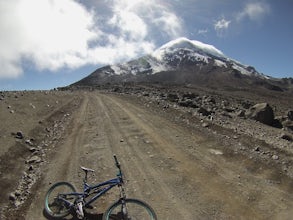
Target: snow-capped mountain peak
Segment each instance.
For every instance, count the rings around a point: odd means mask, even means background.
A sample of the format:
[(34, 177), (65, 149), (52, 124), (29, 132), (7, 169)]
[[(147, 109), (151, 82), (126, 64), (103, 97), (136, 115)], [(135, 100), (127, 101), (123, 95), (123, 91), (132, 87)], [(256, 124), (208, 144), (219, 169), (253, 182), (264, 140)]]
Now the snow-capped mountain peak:
[(208, 85), (217, 86), (218, 84), (230, 87), (232, 83), (242, 88), (242, 86), (261, 85), (278, 91), (279, 87), (274, 84), (275, 82), (269, 77), (259, 73), (251, 66), (244, 65), (228, 57), (214, 46), (194, 40), (190, 40), (186, 38), (180, 38), (163, 45), (151, 54), (129, 61), (129, 62), (106, 66), (98, 69), (88, 76), (74, 84), (77, 85), (92, 85), (110, 83), (135, 82), (183, 84), (184, 83), (201, 85)]
[[(237, 75), (241, 78), (241, 75), (251, 76), (255, 76), (259, 78), (264, 78), (264, 76), (259, 73), (253, 68), (242, 64), (228, 57), (221, 51), (212, 45), (206, 44), (202, 42), (194, 40), (190, 40), (182, 37), (169, 42), (160, 47), (151, 54), (142, 57), (128, 62), (109, 66), (109, 68), (103, 68), (95, 73), (94, 72), (93, 76), (99, 72), (99, 77), (103, 76), (103, 78), (114, 76), (121, 76), (125, 81), (132, 80), (136, 80), (141, 77), (152, 78), (152, 76), (157, 77), (162, 73), (171, 74), (175, 72), (187, 72), (192, 73), (189, 77), (193, 77), (199, 74), (211, 73), (212, 72), (224, 74), (225, 73)], [(177, 76), (180, 78), (186, 76)], [(190, 80), (186, 78), (186, 82)]]
[(201, 54), (207, 54), (212, 55), (216, 57), (222, 58), (226, 58), (226, 57), (223, 52), (219, 50), (212, 45), (206, 44), (202, 42), (194, 40), (190, 40), (186, 38), (182, 37), (177, 39), (176, 39), (169, 42), (165, 44), (156, 50), (152, 55), (153, 56), (157, 58), (161, 58), (164, 54), (168, 53), (173, 52), (179, 49), (190, 50), (197, 52)]
[[(180, 65), (183, 62), (187, 60), (191, 62), (196, 62), (208, 64), (211, 62), (215, 65), (221, 67), (226, 67), (231, 66), (232, 69), (236, 70), (245, 75), (257, 74), (262, 75), (255, 71), (255, 69), (242, 64), (241, 63), (226, 56), (223, 52), (212, 45), (208, 44), (195, 40), (190, 40), (186, 38), (182, 37), (171, 41), (165, 44), (153, 52), (151, 56), (160, 62), (160, 69), (162, 69), (162, 66), (169, 66), (170, 63), (176, 63)], [(155, 70), (156, 65), (152, 65)]]

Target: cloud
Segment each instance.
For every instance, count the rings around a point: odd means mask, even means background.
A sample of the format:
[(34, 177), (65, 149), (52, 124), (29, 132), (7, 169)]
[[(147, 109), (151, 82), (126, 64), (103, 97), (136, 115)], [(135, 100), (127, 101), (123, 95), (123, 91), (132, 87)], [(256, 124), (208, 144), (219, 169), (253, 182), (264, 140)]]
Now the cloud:
[[(163, 35), (166, 35), (170, 38), (179, 37), (183, 32), (183, 26), (182, 22), (175, 12), (171, 9), (169, 5), (165, 4), (161, 4), (156, 0), (147, 0), (149, 1), (141, 0), (135, 0), (137, 1), (129, 0), (112, 0), (113, 8), (114, 16), (117, 16), (119, 14), (120, 20), (124, 20), (126, 25), (120, 26), (120, 23), (114, 23), (119, 29), (127, 31), (132, 29), (145, 34), (149, 34), (153, 32), (153, 30)], [(142, 28), (147, 29), (148, 33), (145, 32), (145, 30), (139, 30)], [(132, 22), (137, 22), (137, 25), (130, 23)]]
[(256, 21), (258, 22), (262, 20), (266, 15), (270, 13), (270, 5), (264, 2), (249, 2), (251, 3), (247, 3), (242, 11), (237, 14), (236, 19), (238, 21), (240, 21), (246, 18), (250, 19), (252, 21)]
[(206, 35), (209, 31), (207, 28), (205, 29), (199, 29), (197, 32), (198, 35)]
[(214, 24), (214, 28), (218, 35), (221, 36), (222, 36), (229, 27), (229, 26), (231, 22), (231, 21), (224, 19), (226, 18), (221, 18), (221, 19), (215, 22)]
[(24, 0), (12, 0), (10, 1), (1, 1), (0, 6), (0, 57), (1, 63), (0, 78), (10, 78), (17, 77), (23, 73), (23, 60), (28, 60), (35, 65), (35, 67), (41, 70), (44, 69), (55, 70), (64, 67), (73, 67), (84, 63), (83, 58), (86, 57), (87, 41), (98, 37), (99, 33), (92, 31), (93, 21), (93, 14), (87, 11), (79, 4), (74, 1), (68, 0), (48, 1), (50, 0), (32, 0), (28, 1)]
[(170, 39), (181, 35), (183, 31), (182, 22), (176, 15), (168, 5), (160, 4), (154, 0), (138, 0), (134, 1), (130, 0), (104, 0), (99, 1), (99, 5), (104, 7), (95, 8), (83, 5), (82, 1), (66, 0), (11, 0), (7, 1), (0, 1), (0, 63), (1, 67), (0, 72), (0, 78), (16, 78), (23, 74), (25, 70), (25, 63), (28, 62), (30, 68), (35, 68), (40, 71), (45, 70), (55, 71), (65, 68), (73, 69), (89, 64), (97, 65), (100, 64), (111, 64), (117, 62), (128, 60), (143, 54), (149, 53), (154, 50), (155, 46), (154, 39), (154, 33), (162, 35)]

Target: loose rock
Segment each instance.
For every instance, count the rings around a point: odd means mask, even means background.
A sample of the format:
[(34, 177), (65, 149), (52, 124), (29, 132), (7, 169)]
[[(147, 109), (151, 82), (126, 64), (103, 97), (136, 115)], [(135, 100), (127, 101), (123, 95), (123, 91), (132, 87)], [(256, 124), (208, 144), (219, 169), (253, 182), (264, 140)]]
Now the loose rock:
[(247, 117), (255, 120), (268, 125), (272, 125), (274, 121), (274, 114), (273, 110), (269, 104), (267, 103), (260, 103), (255, 105), (248, 110), (246, 114)]
[(272, 159), (277, 160), (279, 159), (279, 156), (275, 155), (274, 156), (273, 154)]
[(36, 156), (32, 156), (30, 159), (29, 158), (26, 162), (30, 164), (33, 163), (37, 163), (41, 162), (41, 158), (40, 157), (35, 155)]

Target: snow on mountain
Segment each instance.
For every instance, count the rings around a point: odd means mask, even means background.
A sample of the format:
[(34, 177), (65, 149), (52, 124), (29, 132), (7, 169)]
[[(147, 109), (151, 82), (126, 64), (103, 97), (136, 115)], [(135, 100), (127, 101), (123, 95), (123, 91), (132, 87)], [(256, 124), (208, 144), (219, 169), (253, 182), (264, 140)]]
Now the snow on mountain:
[(245, 75), (256, 75), (260, 77), (266, 77), (263, 75), (258, 73), (254, 68), (244, 65), (239, 62), (229, 58), (221, 51), (212, 45), (206, 44), (199, 41), (194, 40), (190, 40), (182, 37), (175, 40), (169, 42), (165, 44), (156, 50), (152, 54), (143, 57), (137, 60), (131, 61), (123, 64), (111, 65), (111, 75), (115, 74), (117, 75), (130, 74), (135, 75), (139, 73), (153, 74), (164, 71), (176, 70), (176, 68), (180, 68), (187, 63), (200, 66), (200, 65), (211, 64), (219, 67), (226, 68), (231, 68), (240, 72)]
[(292, 81), (288, 81), (274, 79), (257, 72), (253, 67), (245, 65), (228, 57), (222, 52), (213, 46), (198, 41), (190, 40), (186, 38), (180, 38), (166, 44), (159, 48), (151, 54), (130, 61), (125, 63), (99, 68), (86, 77), (75, 83), (71, 86), (91, 86), (129, 82), (162, 83), (167, 83), (183, 84), (185, 83), (197, 85), (221, 86), (242, 88), (246, 87), (257, 86), (277, 91), (282, 91), (288, 89), (292, 89)]
[(179, 49), (184, 49), (193, 51), (199, 55), (202, 54), (210, 54), (216, 57), (221, 57), (226, 58), (226, 56), (219, 50), (213, 46), (208, 44), (203, 43), (199, 41), (194, 40), (190, 40), (186, 38), (183, 37), (169, 42), (162, 46), (153, 53), (152, 56), (157, 57), (155, 58), (160, 59), (167, 53), (171, 53)]
[(257, 73), (254, 69), (249, 68), (248, 66), (244, 65), (239, 62), (229, 58), (221, 51), (212, 45), (206, 44), (199, 41), (194, 40), (190, 40), (182, 37), (175, 40), (169, 42), (161, 47), (155, 51), (152, 55), (154, 57), (162, 62), (167, 61), (170, 57), (173, 59), (177, 58), (178, 60), (186, 58), (188, 55), (188, 59), (192, 61), (199, 61), (203, 62), (207, 64), (212, 60), (216, 66), (223, 67), (227, 67), (229, 66), (245, 75), (251, 75)]

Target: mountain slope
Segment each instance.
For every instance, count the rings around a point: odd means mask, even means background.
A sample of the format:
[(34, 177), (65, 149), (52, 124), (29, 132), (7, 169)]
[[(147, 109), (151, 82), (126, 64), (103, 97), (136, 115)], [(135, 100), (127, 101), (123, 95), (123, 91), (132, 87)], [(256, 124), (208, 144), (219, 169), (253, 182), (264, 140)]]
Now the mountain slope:
[(253, 86), (264, 87), (268, 89), (280, 91), (287, 90), (292, 88), (292, 81), (288, 80), (286, 81), (272, 78), (264, 75), (256, 71), (253, 67), (244, 65), (234, 60), (229, 58), (222, 52), (213, 46), (197, 41), (184, 38), (180, 38), (175, 40), (171, 41), (159, 48), (151, 54), (126, 63), (107, 66), (98, 69), (88, 76), (69, 86), (72, 87), (95, 86), (110, 83), (141, 82), (151, 83), (186, 84), (194, 84), (212, 86), (220, 85), (224, 87), (235, 87), (240, 88)]

